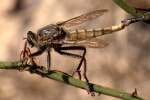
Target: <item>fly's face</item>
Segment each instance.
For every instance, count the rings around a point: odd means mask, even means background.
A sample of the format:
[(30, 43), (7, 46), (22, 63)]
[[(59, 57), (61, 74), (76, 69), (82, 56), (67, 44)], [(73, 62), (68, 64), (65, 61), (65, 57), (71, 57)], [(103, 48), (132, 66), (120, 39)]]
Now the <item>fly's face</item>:
[(32, 31), (28, 31), (27, 36), (27, 41), (31, 47), (33, 47), (37, 45), (37, 38), (36, 33), (35, 35)]

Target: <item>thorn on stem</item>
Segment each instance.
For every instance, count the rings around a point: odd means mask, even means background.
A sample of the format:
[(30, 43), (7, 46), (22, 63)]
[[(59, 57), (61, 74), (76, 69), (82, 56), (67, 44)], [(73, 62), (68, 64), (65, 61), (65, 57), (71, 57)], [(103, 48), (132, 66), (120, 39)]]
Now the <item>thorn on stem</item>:
[(136, 89), (132, 92), (131, 96), (136, 97), (137, 97), (138, 93), (137, 94), (137, 89), (135, 88)]

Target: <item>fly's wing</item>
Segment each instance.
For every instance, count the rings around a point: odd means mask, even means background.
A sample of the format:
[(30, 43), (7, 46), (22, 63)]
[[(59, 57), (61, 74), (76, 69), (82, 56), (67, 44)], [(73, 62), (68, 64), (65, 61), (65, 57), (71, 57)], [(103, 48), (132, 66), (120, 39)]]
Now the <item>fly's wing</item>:
[(103, 48), (107, 46), (108, 45), (110, 44), (108, 43), (107, 42), (102, 40), (96, 41), (91, 40), (89, 41), (84, 41), (77, 43), (77, 45), (81, 45), (89, 48)]
[(114, 36), (112, 34), (108, 34), (110, 35), (100, 37), (98, 38), (94, 38), (82, 41), (76, 42), (75, 45), (86, 46), (84, 47), (93, 48), (103, 48), (107, 46), (114, 40)]
[(81, 15), (73, 18), (66, 21), (61, 22), (57, 23), (57, 25), (62, 26), (69, 27), (77, 25), (89, 20), (92, 20), (98, 17), (103, 15), (103, 14), (109, 10), (105, 9), (100, 9), (102, 10), (97, 10), (87, 13)]

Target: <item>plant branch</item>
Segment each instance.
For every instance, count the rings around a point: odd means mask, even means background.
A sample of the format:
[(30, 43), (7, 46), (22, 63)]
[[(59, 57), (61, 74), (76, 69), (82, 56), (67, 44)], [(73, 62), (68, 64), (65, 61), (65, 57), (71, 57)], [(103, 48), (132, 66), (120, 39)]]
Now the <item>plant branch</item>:
[[(66, 84), (71, 85), (75, 87), (81, 88), (82, 89), (89, 90), (89, 86), (91, 88), (93, 92), (95, 92), (106, 95), (115, 97), (120, 98), (126, 100), (144, 100), (143, 98), (136, 96), (132, 95), (132, 94), (120, 91), (106, 87), (98, 85), (92, 83), (88, 83), (80, 80), (78, 79), (76, 79), (69, 75), (63, 72), (59, 71), (53, 70), (49, 72), (47, 72), (47, 70), (43, 67), (30, 65), (26, 65), (25, 69), (26, 68), (29, 68), (25, 70), (28, 71), (32, 73), (34, 73), (43, 77), (48, 77), (46, 78), (52, 79), (57, 81), (62, 82)], [(23, 66), (21, 61), (15, 62), (4, 62), (0, 61), (0, 69), (20, 70), (20, 68), (25, 67)]]
[(150, 21), (150, 12), (147, 12), (139, 10), (138, 9), (133, 7), (129, 5), (128, 4), (126, 1), (127, 0), (113, 0), (119, 7), (123, 9), (128, 13), (132, 15), (137, 17), (142, 16), (144, 15), (145, 17), (145, 21)]

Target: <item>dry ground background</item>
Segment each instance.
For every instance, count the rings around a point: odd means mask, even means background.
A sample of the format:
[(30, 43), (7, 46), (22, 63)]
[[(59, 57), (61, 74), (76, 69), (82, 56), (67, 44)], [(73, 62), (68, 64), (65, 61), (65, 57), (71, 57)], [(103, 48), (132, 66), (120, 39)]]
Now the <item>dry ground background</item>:
[[(78, 27), (83, 28), (93, 28), (110, 26), (119, 23), (123, 19), (129, 17), (128, 14), (121, 9), (115, 4), (110, 0), (45, 0), (17, 0), (21, 2), (17, 7), (15, 4), (16, 0), (1, 0), (0, 7), (0, 61), (14, 61), (19, 59), (19, 54), (23, 47), (23, 37), (25, 37), (28, 30), (36, 31), (36, 30), (45, 25), (63, 20), (74, 17), (83, 13), (98, 9), (109, 9), (109, 12), (95, 21), (91, 21), (86, 23)], [(132, 92), (136, 87), (138, 90), (138, 94), (148, 100), (150, 97), (149, 93), (150, 91), (150, 52), (150, 25), (143, 23), (137, 23), (130, 26), (124, 30), (111, 35), (111, 43), (107, 47), (98, 49), (94, 49), (88, 48), (87, 51), (88, 51), (86, 56), (88, 64), (88, 76), (91, 82), (125, 91)], [(86, 93), (86, 91), (66, 85), (61, 83), (34, 75), (27, 72), (23, 72), (4, 70), (0, 70), (0, 100), (118, 100), (118, 99), (102, 95), (98, 96), (92, 97)], [(78, 60), (68, 57), (60, 55), (52, 51), (52, 68), (57, 69), (70, 73), (74, 70), (78, 63)], [(45, 55), (38, 57), (38, 63), (44, 64), (46, 57)]]

